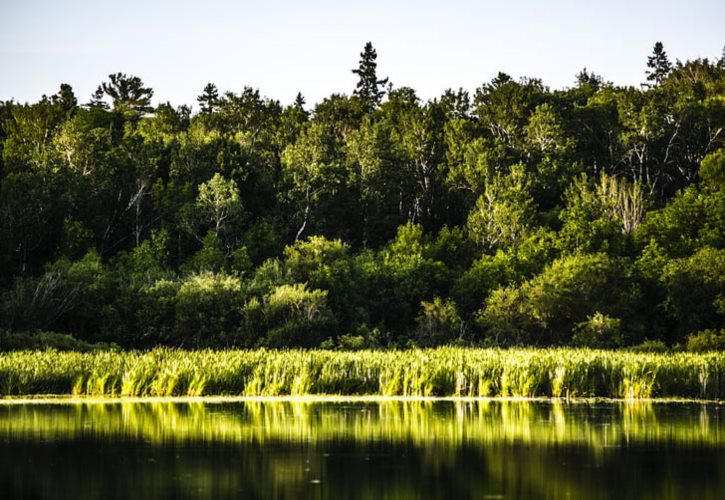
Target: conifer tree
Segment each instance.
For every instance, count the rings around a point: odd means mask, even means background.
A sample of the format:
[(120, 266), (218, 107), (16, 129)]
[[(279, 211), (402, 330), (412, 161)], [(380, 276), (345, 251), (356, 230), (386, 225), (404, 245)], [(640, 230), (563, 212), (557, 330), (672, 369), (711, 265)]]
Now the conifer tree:
[(59, 92), (52, 97), (53, 102), (58, 102), (66, 113), (70, 113), (76, 109), (78, 103), (72, 88), (69, 84), (61, 83)]
[(114, 110), (118, 110), (131, 117), (139, 118), (145, 114), (153, 111), (151, 104), (151, 99), (153, 95), (153, 89), (145, 87), (143, 82), (139, 77), (122, 73), (117, 73), (109, 75), (110, 82), (104, 82), (101, 87), (104, 94), (112, 98)]
[(99, 85), (92, 95), (90, 100), (87, 105), (90, 108), (96, 108), (105, 110), (109, 109), (108, 104), (103, 100), (105, 95), (103, 90), (102, 85)]
[(648, 57), (647, 64), (648, 69), (646, 73), (648, 82), (654, 82), (654, 84), (649, 84), (649, 86), (658, 86), (668, 76), (672, 69), (672, 65), (670, 62), (661, 42), (656, 42), (654, 46), (653, 53), (652, 55)]
[(218, 91), (216, 85), (212, 83), (208, 83), (204, 88), (202, 94), (197, 97), (197, 100), (200, 106), (200, 112), (203, 114), (212, 114), (219, 101), (219, 96)]
[(378, 79), (376, 70), (377, 68), (377, 53), (371, 42), (367, 42), (362, 53), (360, 55), (360, 61), (358, 69), (353, 69), (352, 72), (360, 77), (356, 88), (353, 94), (360, 97), (364, 102), (368, 112), (373, 110), (380, 102), (385, 93), (384, 87), (388, 82), (388, 78)]
[(308, 112), (306, 112), (304, 107), (306, 103), (304, 96), (299, 92), (298, 92), (295, 99), (294, 104), (295, 109), (302, 112), (306, 114)]
[(604, 85), (603, 78), (599, 75), (598, 75), (593, 72), (589, 72), (585, 66), (576, 76), (576, 82), (578, 87), (582, 87), (587, 86), (591, 88), (595, 91), (597, 91)]

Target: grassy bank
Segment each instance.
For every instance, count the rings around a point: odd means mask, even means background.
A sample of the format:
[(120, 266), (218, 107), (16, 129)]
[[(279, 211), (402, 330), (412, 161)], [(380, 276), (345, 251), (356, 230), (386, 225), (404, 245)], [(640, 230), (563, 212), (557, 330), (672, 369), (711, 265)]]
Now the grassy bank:
[(190, 351), (159, 349), (146, 352), (125, 352), (107, 351), (83, 353), (48, 351), (37, 352), (25, 351), (0, 354), (0, 394), (7, 396), (54, 394), (113, 396), (245, 395), (252, 396), (322, 394), (404, 396), (482, 396), (543, 397), (680, 398), (722, 399), (725, 395), (725, 353), (690, 353), (654, 354), (576, 349), (510, 349), (439, 348), (428, 350), (339, 352), (319, 350), (307, 351), (238, 350), (232, 351)]

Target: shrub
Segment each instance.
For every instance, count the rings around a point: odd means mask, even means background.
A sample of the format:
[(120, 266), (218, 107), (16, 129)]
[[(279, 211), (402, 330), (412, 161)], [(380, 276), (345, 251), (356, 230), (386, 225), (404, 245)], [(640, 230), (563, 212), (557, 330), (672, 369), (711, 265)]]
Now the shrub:
[(334, 323), (334, 318), (327, 304), (327, 291), (313, 289), (308, 291), (306, 284), (278, 285), (265, 299), (263, 309), (264, 320), (267, 330), (264, 344), (269, 346), (276, 347), (296, 346), (307, 347), (317, 346), (330, 332)]
[(93, 344), (79, 340), (70, 335), (53, 332), (16, 332), (0, 331), (0, 351), (33, 350), (54, 349), (60, 351), (71, 351), (86, 352), (99, 349), (114, 349), (118, 348), (114, 344), (102, 343)]
[(688, 336), (686, 346), (687, 350), (691, 352), (720, 351), (725, 350), (725, 328), (718, 331), (710, 329), (707, 329)]
[(454, 302), (448, 299), (442, 299), (436, 296), (432, 302), (425, 301), (421, 302), (421, 311), (417, 319), (417, 336), (421, 346), (435, 346), (445, 344), (463, 337), (465, 333), (465, 325), (459, 316)]
[(199, 347), (210, 345), (232, 345), (236, 342), (234, 334), (241, 319), (241, 309), (244, 302), (244, 296), (240, 279), (234, 276), (205, 272), (188, 277), (182, 282), (178, 289), (175, 300), (175, 332), (182, 345)]
[(665, 353), (669, 351), (669, 349), (663, 341), (659, 340), (646, 340), (641, 343), (637, 345), (630, 347), (629, 350), (633, 352), (640, 352), (645, 353), (649, 352), (654, 353)]
[[(639, 299), (639, 290), (629, 277), (629, 267), (626, 261), (611, 259), (603, 254), (567, 256), (556, 260), (541, 273), (518, 287), (511, 286), (496, 290), (488, 299), (485, 306), (477, 314), (477, 321), (485, 331), (487, 337), (502, 345), (531, 344), (557, 345), (570, 341), (573, 330), (590, 331), (594, 328), (604, 328), (603, 324), (586, 326), (595, 313), (620, 318), (622, 327), (629, 329), (615, 343), (627, 342), (637, 332), (632, 330), (637, 326), (632, 320), (635, 313), (631, 308)], [(606, 328), (613, 329), (613, 323), (608, 320)], [(580, 339), (586, 338), (588, 334), (580, 332)]]
[(622, 342), (621, 333), (621, 323), (620, 319), (611, 317), (597, 311), (594, 315), (588, 317), (587, 320), (576, 325), (572, 339), (574, 345), (599, 348), (604, 347), (612, 347), (621, 346)]

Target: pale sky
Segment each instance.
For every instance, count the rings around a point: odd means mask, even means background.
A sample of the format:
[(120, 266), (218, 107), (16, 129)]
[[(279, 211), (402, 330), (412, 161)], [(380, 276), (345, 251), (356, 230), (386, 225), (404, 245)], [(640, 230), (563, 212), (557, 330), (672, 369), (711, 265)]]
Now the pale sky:
[(93, 90), (111, 73), (122, 72), (139, 76), (155, 90), (154, 101), (196, 105), (196, 97), (207, 82), (213, 82), (222, 90), (240, 91), (245, 84), (260, 89), (261, 94), (289, 104), (300, 90), (310, 105), (333, 93), (351, 93), (357, 80), (350, 70), (356, 67), (365, 42), (372, 41), (378, 53), (378, 76), (389, 76), (395, 86), (412, 86), (423, 99), (437, 97), (448, 87), (474, 90), (502, 70), (517, 78), (523, 76), (537, 77), (553, 89), (572, 86), (576, 73), (584, 67), (619, 85), (639, 85), (644, 79), (646, 59), (656, 41), (662, 41), (671, 59), (719, 58), (725, 41), (725, 0), (653, 1), (626, 0), (594, 1), (554, 0), (465, 1), (459, 0), (368, 0), (352, 3), (336, 0), (267, 0), (249, 1), (209, 0), (122, 0), (113, 2), (76, 0), (0, 0), (0, 100), (33, 101), (56, 92), (61, 82), (72, 84), (80, 103), (87, 102)]

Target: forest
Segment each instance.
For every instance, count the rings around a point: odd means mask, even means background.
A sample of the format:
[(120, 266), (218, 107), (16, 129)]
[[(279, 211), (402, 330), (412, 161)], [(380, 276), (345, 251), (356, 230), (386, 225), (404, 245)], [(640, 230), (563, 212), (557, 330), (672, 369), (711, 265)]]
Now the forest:
[(621, 87), (586, 69), (572, 78), (572, 87), (552, 90), (539, 79), (502, 73), (473, 91), (451, 89), (425, 102), (410, 87), (397, 87), (377, 72), (377, 54), (371, 43), (366, 44), (353, 71), (359, 81), (349, 94), (333, 94), (310, 108), (301, 94), (287, 106), (248, 86), (225, 92), (209, 82), (194, 105), (152, 104), (154, 92), (138, 75), (111, 74), (83, 104), (68, 83), (34, 103), (0, 102), (0, 351), (47, 346), (85, 351), (99, 345), (141, 350), (159, 346), (188, 348), (316, 347), (345, 350), (448, 345), (490, 347), (533, 346), (702, 350), (725, 349), (725, 57), (671, 62), (659, 41), (649, 56), (643, 55), (643, 85)]

